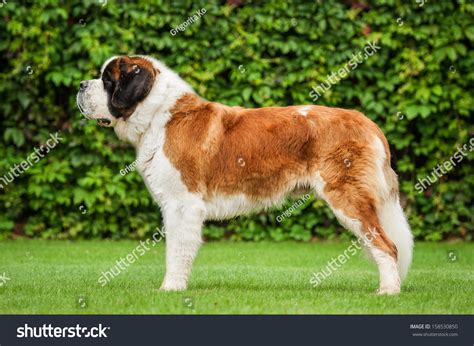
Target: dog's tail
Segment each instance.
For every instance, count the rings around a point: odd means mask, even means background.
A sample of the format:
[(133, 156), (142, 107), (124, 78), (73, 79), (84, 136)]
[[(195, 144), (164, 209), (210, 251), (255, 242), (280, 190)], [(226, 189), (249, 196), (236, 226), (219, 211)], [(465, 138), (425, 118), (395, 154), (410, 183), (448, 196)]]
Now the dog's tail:
[(384, 197), (378, 211), (379, 220), (385, 232), (397, 248), (398, 268), (401, 279), (405, 278), (411, 265), (413, 248), (414, 245), (413, 238), (410, 228), (403, 210), (400, 204), (399, 196), (397, 175), (390, 166), (389, 161), (384, 168), (384, 173), (390, 192), (386, 195)]
[(398, 253), (398, 267), (401, 279), (405, 278), (408, 272), (412, 259), (413, 245), (413, 237), (409, 226), (403, 211), (399, 202), (399, 197), (394, 198), (384, 202), (379, 213), (379, 217), (383, 228), (388, 236), (396, 245)]

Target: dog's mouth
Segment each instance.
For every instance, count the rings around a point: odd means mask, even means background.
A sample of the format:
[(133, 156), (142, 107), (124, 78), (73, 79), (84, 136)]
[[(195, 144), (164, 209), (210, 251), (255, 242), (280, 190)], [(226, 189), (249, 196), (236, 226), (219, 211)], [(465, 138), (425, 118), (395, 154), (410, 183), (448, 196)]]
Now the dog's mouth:
[(106, 118), (101, 118), (97, 119), (98, 126), (99, 125), (105, 127), (109, 127), (111, 124), (111, 120)]

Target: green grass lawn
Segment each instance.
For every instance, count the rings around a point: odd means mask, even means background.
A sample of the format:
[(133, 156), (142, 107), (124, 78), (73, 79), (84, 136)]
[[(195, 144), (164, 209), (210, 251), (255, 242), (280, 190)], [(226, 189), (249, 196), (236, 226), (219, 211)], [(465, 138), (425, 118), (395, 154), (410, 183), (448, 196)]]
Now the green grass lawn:
[[(263, 314), (380, 314), (424, 313), (443, 314), (474, 312), (473, 258), (474, 243), (417, 243), (412, 268), (399, 296), (378, 296), (374, 293), (378, 285), (378, 276), (375, 266), (360, 253), (351, 258), (347, 263), (315, 289), (309, 282), (312, 272), (321, 270), (331, 258), (343, 252), (350, 242), (290, 243), (241, 243), (219, 242), (204, 244), (196, 261), (188, 290), (184, 292), (162, 292), (158, 290), (164, 274), (164, 243), (152, 248), (103, 288), (97, 281), (102, 271), (110, 269), (117, 260), (131, 252), (138, 243), (133, 241), (82, 241), (74, 242), (58, 241), (19, 240), (0, 242), (0, 277), (4, 274), (8, 279), (0, 286), (0, 314), (73, 314), (82, 313), (119, 314)], [(447, 253), (454, 250), (455, 261), (450, 261)]]

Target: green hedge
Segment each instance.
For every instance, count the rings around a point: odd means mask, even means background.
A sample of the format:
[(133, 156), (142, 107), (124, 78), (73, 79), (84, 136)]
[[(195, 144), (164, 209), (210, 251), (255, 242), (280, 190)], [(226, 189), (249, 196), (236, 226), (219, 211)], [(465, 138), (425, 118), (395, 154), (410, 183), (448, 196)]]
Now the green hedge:
[[(0, 177), (46, 142), (50, 134), (60, 131), (63, 140), (42, 159), (0, 191), (0, 238), (22, 235), (47, 238), (146, 237), (160, 224), (160, 215), (137, 172), (121, 175), (120, 170), (134, 161), (134, 152), (128, 145), (118, 141), (112, 130), (100, 128), (93, 122), (83, 120), (74, 104), (79, 81), (97, 77), (99, 68), (105, 59), (116, 54), (149, 54), (162, 60), (182, 75), (205, 98), (233, 105), (252, 107), (311, 103), (310, 90), (347, 63), (353, 53), (360, 51), (371, 40), (382, 48), (321, 96), (316, 104), (359, 109), (380, 125), (391, 143), (394, 164), (400, 176), (403, 199), (414, 233), (418, 239), (437, 240), (458, 237), (470, 240), (473, 234), (473, 194), (472, 155), (468, 154), (457, 166), (421, 194), (415, 190), (416, 179), (426, 177), (436, 165), (448, 159), (473, 136), (474, 34), (474, 5), (466, 1), (428, 1), (421, 7), (422, 1), (297, 1), (290, 3), (233, 0), (228, 2), (196, 1), (64, 1), (43, 0), (26, 5), (10, 0), (0, 8), (0, 51), (2, 63), (0, 67)], [(295, 240), (307, 241), (315, 237), (328, 238), (344, 234), (327, 207), (319, 200), (309, 200), (280, 223), (275, 220), (293, 201), (280, 210), (207, 225), (205, 232), (208, 238)], [(170, 33), (202, 7), (206, 12), (201, 18), (174, 35)]]

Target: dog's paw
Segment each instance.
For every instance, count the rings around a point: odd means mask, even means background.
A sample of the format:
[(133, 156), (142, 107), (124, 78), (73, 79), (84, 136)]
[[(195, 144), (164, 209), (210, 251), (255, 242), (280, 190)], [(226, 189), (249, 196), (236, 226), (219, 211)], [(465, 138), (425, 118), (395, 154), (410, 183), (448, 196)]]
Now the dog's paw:
[(187, 282), (182, 280), (165, 280), (162, 284), (160, 288), (161, 291), (183, 291), (187, 289)]
[(380, 287), (377, 291), (376, 293), (379, 295), (392, 295), (399, 294), (400, 292), (400, 287), (398, 286), (387, 286), (383, 287)]

